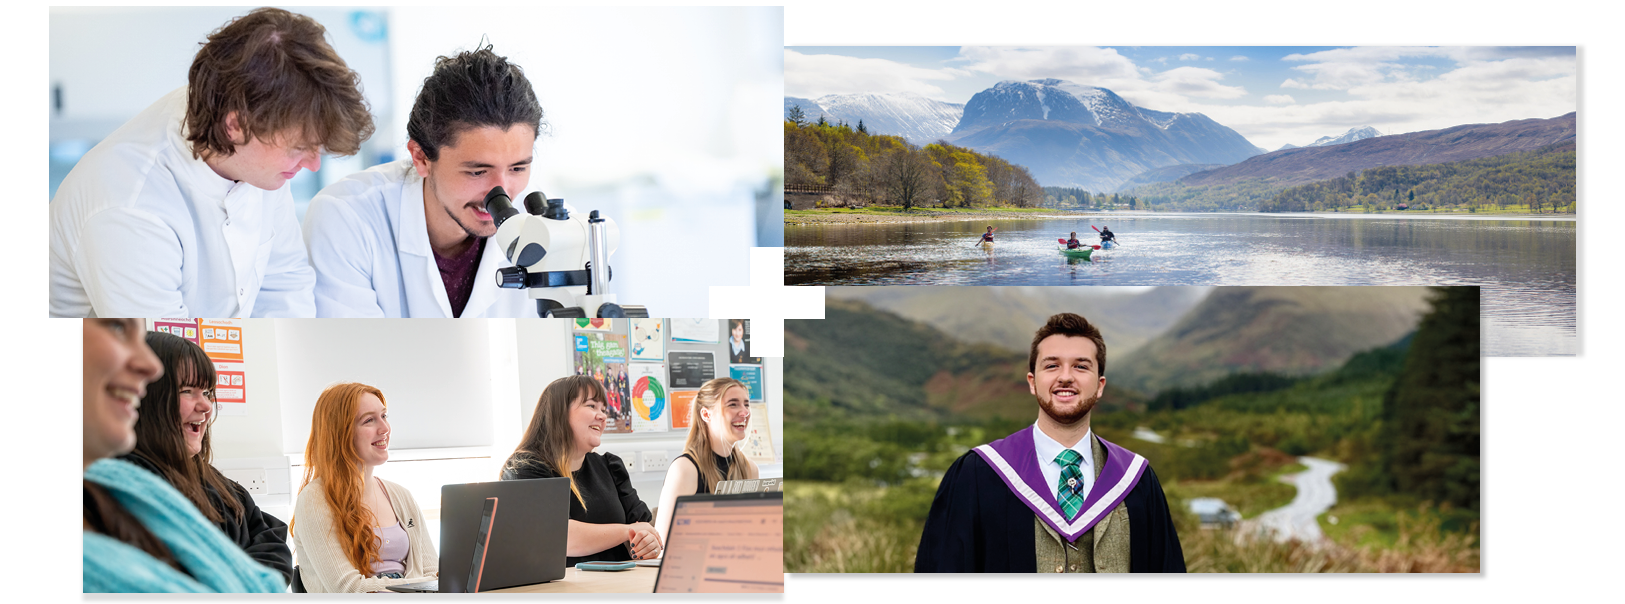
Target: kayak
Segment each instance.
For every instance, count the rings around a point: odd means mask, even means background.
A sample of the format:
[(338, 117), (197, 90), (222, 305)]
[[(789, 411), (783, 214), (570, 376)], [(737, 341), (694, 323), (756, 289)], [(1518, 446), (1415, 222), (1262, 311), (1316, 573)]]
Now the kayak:
[(1118, 243), (1108, 240), (1101, 243), (1102, 249), (1108, 250), (1117, 247)]
[(1067, 249), (1063, 247), (1059, 251), (1064, 255), (1070, 258), (1085, 259), (1089, 259), (1093, 249), (1089, 247), (1084, 247), (1076, 249)]

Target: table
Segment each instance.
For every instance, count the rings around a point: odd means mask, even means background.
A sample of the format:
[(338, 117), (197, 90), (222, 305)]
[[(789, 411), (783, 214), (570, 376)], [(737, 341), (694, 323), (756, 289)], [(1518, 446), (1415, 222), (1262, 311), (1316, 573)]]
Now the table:
[(654, 567), (640, 567), (631, 570), (610, 572), (602, 571), (585, 571), (572, 567), (568, 568), (566, 576), (558, 581), (503, 589), (483, 593), (652, 593), (659, 569)]

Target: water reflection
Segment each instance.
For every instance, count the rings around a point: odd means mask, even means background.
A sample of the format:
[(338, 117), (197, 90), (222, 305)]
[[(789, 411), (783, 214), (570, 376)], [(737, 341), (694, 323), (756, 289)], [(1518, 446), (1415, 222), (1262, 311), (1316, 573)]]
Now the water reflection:
[[(1078, 220), (998, 221), (998, 241), (993, 250), (973, 245), (988, 224), (977, 222), (792, 226), (786, 229), (785, 279), (788, 284), (820, 285), (1482, 285), (1485, 352), (1497, 356), (1576, 354), (1576, 222), (1547, 220), (1427, 219), (1204, 214), (1194, 215), (1081, 216)], [(1059, 254), (1054, 240), (1076, 230), (1081, 237), (1103, 223), (1110, 224), (1122, 247), (1094, 252), (1092, 262)]]

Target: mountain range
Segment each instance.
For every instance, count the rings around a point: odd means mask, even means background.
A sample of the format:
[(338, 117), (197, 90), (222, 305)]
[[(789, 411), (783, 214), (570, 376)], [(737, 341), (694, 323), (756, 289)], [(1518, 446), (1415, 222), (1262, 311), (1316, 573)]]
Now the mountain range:
[(964, 109), (964, 105), (943, 102), (908, 93), (861, 93), (859, 94), (827, 95), (814, 99), (785, 97), (785, 112), (787, 117), (792, 106), (800, 106), (809, 121), (816, 121), (821, 116), (831, 122), (844, 122), (856, 128), (861, 121), (869, 133), (900, 136), (915, 145), (926, 145), (941, 139), (954, 129)]
[(1294, 145), (1289, 143), (1276, 150), (1282, 150), (1298, 148), (1327, 146), (1352, 142), (1381, 136), (1380, 132), (1369, 126), (1354, 127), (1343, 134), (1335, 137), (1325, 136), (1318, 139), (1314, 142), (1303, 146)]
[(1577, 134), (1576, 112), (1553, 118), (1516, 120), (1493, 124), (1468, 124), (1443, 129), (1375, 137), (1337, 145), (1291, 149), (1260, 155), (1235, 164), (1186, 176), (1175, 182), (1185, 186), (1227, 185), (1250, 180), (1268, 180), (1272, 185), (1284, 187), (1343, 176), (1350, 172), (1379, 166), (1435, 164), (1481, 158), (1537, 149), (1556, 143), (1575, 140)]

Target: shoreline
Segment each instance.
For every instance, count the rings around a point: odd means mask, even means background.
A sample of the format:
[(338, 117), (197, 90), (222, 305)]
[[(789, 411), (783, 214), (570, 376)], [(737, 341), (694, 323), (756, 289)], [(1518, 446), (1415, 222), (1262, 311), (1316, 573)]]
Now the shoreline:
[(1408, 214), (1396, 212), (1372, 213), (1294, 212), (1267, 213), (1253, 212), (1070, 212), (1062, 210), (994, 210), (948, 211), (929, 209), (916, 209), (908, 213), (874, 212), (867, 210), (795, 210), (795, 215), (785, 214), (783, 224), (789, 226), (805, 226), (835, 224), (863, 224), (1014, 220), (1062, 220), (1086, 217), (1126, 221), (1141, 217), (1176, 216), (1241, 215), (1278, 218), (1379, 219), (1421, 219), (1526, 220), (1577, 222), (1577, 214), (1482, 214), (1465, 212), (1453, 213), (1414, 213)]

